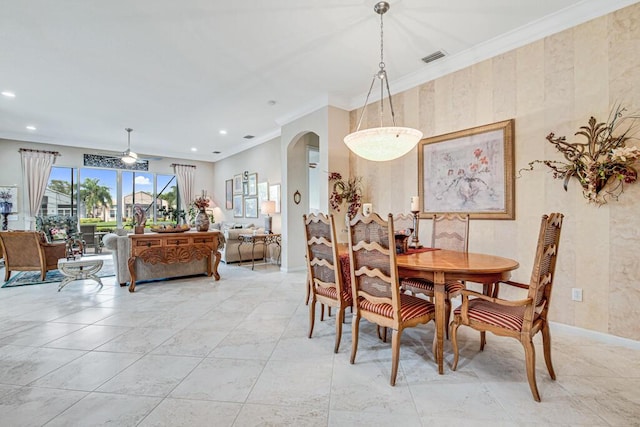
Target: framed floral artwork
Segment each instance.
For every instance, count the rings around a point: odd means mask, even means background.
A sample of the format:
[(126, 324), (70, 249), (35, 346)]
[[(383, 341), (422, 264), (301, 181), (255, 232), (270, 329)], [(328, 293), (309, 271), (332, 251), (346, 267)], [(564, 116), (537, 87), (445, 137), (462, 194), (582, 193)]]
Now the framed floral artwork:
[(440, 213), (465, 213), (476, 219), (515, 219), (514, 168), (514, 119), (504, 121), (438, 136), (424, 139), (419, 143), (418, 156), (419, 193), (422, 201), (420, 216), (424, 219)]

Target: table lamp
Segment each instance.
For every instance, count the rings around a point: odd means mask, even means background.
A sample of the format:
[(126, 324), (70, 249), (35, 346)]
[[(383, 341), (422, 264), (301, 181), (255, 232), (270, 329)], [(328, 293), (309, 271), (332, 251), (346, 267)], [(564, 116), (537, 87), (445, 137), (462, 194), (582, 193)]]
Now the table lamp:
[(5, 231), (8, 229), (8, 216), (13, 213), (14, 213), (12, 207), (12, 203), (7, 201), (3, 201), (1, 202), (0, 203), (0, 215), (1, 213), (3, 218), (2, 223), (2, 230)]
[(272, 217), (269, 215), (275, 213), (275, 201), (263, 201), (261, 204), (261, 213), (266, 215), (265, 220), (265, 234), (271, 234), (272, 232), (271, 225), (272, 227)]

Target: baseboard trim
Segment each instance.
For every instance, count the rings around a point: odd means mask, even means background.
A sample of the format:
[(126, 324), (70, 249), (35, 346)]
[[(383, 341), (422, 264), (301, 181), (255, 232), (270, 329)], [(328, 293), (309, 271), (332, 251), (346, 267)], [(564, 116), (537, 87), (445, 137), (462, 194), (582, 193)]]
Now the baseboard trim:
[(637, 350), (640, 350), (640, 341), (630, 339), (609, 334), (577, 327), (560, 323), (553, 322), (549, 322), (552, 331), (554, 330), (566, 332), (570, 333), (574, 335), (581, 336), (599, 341), (606, 344), (615, 345)]

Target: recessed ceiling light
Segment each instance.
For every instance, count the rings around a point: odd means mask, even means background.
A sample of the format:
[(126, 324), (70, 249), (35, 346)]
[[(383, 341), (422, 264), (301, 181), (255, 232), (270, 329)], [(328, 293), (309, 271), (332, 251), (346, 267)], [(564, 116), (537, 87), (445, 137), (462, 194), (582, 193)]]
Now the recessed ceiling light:
[(29, 131), (34, 131), (38, 129), (34, 126), (30, 125), (25, 127), (27, 128), (25, 129), (31, 130)]
[(4, 91), (0, 93), (2, 94), (2, 95), (9, 98), (15, 98), (15, 93), (8, 91)]
[(219, 131), (220, 136), (221, 135), (225, 135), (227, 134), (227, 130), (222, 129), (222, 130)]
[(192, 147), (191, 150), (193, 152), (197, 152), (198, 151), (196, 147)]

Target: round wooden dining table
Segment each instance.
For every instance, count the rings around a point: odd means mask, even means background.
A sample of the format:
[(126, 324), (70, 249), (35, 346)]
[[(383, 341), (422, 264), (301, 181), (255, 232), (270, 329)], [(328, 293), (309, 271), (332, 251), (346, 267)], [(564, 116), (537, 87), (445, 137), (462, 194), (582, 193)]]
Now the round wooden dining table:
[(407, 278), (422, 278), (432, 281), (434, 285), (436, 316), (436, 357), (439, 373), (443, 375), (443, 351), (445, 326), (445, 283), (461, 280), (479, 283), (488, 286), (500, 281), (509, 279), (511, 271), (519, 268), (519, 263), (512, 259), (486, 254), (462, 252), (447, 250), (433, 250), (409, 254), (396, 254), (396, 260), (398, 271), (398, 277)]

